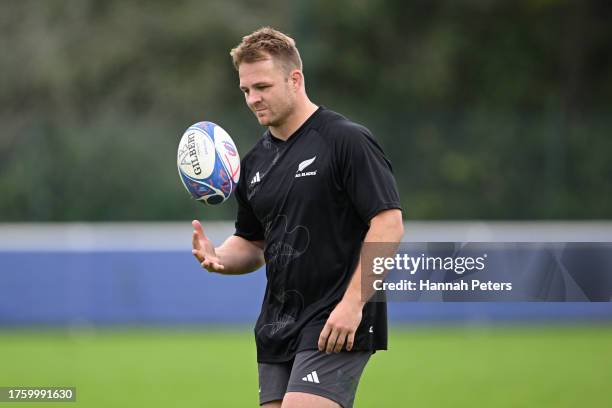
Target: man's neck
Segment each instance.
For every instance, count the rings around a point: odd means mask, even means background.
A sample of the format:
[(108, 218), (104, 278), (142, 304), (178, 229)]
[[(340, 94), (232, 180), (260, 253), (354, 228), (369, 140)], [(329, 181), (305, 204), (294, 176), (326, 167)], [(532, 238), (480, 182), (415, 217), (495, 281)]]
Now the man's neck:
[(286, 122), (279, 126), (275, 127), (270, 126), (269, 129), (273, 136), (277, 138), (285, 141), (290, 138), (291, 135), (303, 125), (306, 121), (319, 107), (309, 100), (305, 104), (303, 108), (297, 109), (295, 113), (288, 118)]

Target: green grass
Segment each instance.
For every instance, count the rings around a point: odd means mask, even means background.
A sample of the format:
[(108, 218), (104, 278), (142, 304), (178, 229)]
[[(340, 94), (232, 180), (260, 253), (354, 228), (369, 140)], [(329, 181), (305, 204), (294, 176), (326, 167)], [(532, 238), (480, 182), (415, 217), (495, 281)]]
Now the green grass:
[[(477, 328), (429, 327), (393, 330), (390, 339), (391, 351), (377, 353), (366, 368), (357, 394), (356, 407), (539, 407), (612, 406), (612, 327), (583, 326), (579, 327), (484, 327)], [(231, 330), (171, 330), (151, 329), (50, 331), (18, 330), (0, 330), (0, 386), (77, 386), (77, 403), (54, 403), (52, 407), (257, 407), (257, 373), (254, 343), (249, 328)], [(40, 407), (42, 404), (18, 403), (18, 407)], [(0, 403), (0, 408), (9, 407), (9, 403)]]

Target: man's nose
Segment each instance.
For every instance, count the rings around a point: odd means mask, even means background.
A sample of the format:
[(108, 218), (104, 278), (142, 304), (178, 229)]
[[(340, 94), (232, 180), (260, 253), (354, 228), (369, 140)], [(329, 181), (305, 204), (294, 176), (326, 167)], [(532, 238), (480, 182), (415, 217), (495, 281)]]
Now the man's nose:
[(247, 97), (247, 103), (252, 106), (261, 100), (261, 95), (257, 92), (250, 92)]

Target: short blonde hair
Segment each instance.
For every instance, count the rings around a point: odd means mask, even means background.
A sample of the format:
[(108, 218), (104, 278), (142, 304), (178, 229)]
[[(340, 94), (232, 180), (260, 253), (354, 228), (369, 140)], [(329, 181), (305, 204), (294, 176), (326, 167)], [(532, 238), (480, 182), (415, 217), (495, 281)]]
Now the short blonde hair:
[(284, 69), (288, 72), (294, 69), (302, 70), (302, 62), (294, 40), (281, 32), (270, 27), (263, 27), (248, 35), (243, 37), (241, 43), (230, 51), (234, 66), (237, 71), (241, 63), (251, 63), (271, 58), (280, 62)]

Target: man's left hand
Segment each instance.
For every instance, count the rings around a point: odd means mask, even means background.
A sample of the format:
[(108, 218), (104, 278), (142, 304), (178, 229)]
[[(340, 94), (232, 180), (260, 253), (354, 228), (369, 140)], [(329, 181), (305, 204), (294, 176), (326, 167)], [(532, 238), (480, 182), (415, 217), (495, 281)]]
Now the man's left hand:
[(342, 299), (334, 309), (330, 315), (320, 335), (318, 342), (318, 349), (327, 353), (335, 352), (337, 353), (341, 351), (345, 344), (347, 352), (352, 349), (356, 332), (362, 318), (362, 310), (363, 304), (359, 302), (352, 302)]

